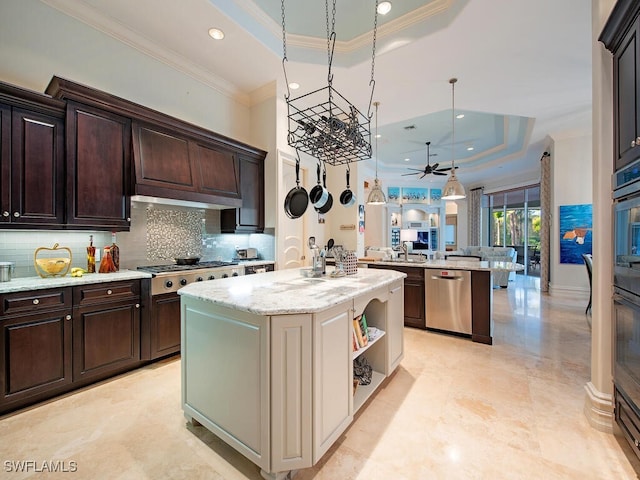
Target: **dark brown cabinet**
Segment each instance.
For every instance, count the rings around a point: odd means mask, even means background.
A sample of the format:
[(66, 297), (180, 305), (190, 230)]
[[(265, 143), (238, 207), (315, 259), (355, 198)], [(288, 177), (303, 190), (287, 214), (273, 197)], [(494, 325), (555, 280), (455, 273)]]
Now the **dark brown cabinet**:
[(153, 296), (151, 305), (150, 320), (150, 345), (151, 359), (155, 359), (180, 352), (181, 338), (180, 313), (180, 297), (172, 293)]
[(141, 311), (149, 307), (140, 292), (149, 292), (149, 279), (90, 284), (73, 287), (29, 291), (0, 295), (0, 323), (2, 336), (0, 340), (0, 414), (23, 407), (79, 387), (137, 367), (141, 364)]
[(264, 157), (258, 158), (244, 156), (240, 156), (239, 166), (240, 190), (242, 201), (242, 206), (237, 209), (225, 209), (221, 211), (221, 233), (262, 233), (264, 230)]
[(73, 340), (73, 377), (75, 382), (89, 379), (98, 380), (137, 366), (140, 360), (140, 281), (135, 281), (124, 282), (104, 283), (74, 287)]
[(62, 288), (0, 295), (0, 319), (2, 338), (0, 342), (0, 413), (37, 401), (67, 390), (72, 381), (72, 364), (71, 360), (72, 348), (72, 294), (70, 288)]
[(67, 108), (66, 128), (67, 162), (67, 189), (68, 207), (66, 223), (75, 227), (88, 227), (100, 229), (128, 230), (130, 223), (130, 205), (131, 123), (129, 119), (112, 113), (70, 101)]
[(408, 276), (404, 280), (404, 326), (426, 329), (425, 312), (425, 290), (424, 269), (417, 267), (410, 267), (370, 264), (368, 268), (378, 268), (396, 270), (404, 273)]
[(36, 226), (59, 228), (64, 222), (64, 108), (64, 104), (38, 94), (0, 83), (0, 226), (16, 228), (28, 228)]
[(619, 0), (616, 4), (599, 39), (613, 54), (613, 88), (614, 152), (614, 170), (619, 170), (640, 158), (640, 19), (637, 15), (640, 11), (640, 2), (636, 0)]
[(240, 205), (240, 182), (237, 156), (229, 148), (218, 145), (213, 140), (185, 134), (179, 128), (133, 121), (133, 149), (135, 173), (135, 193), (141, 195), (204, 203), (234, 206)]

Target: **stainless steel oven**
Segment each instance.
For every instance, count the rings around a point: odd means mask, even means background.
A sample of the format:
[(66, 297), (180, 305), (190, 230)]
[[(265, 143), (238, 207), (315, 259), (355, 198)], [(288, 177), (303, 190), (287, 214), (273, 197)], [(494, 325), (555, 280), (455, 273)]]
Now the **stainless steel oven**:
[(614, 206), (615, 215), (614, 220), (614, 248), (615, 254), (614, 277), (614, 286), (640, 297), (640, 191), (636, 196), (632, 196), (621, 199)]
[(138, 269), (152, 273), (151, 286), (151, 297), (149, 319), (149, 344), (150, 360), (180, 352), (180, 298), (176, 290), (192, 282), (206, 281), (235, 276), (244, 275), (245, 268), (234, 262), (226, 262), (214, 261), (212, 262), (201, 262), (194, 265), (178, 265), (174, 264), (137, 267)]

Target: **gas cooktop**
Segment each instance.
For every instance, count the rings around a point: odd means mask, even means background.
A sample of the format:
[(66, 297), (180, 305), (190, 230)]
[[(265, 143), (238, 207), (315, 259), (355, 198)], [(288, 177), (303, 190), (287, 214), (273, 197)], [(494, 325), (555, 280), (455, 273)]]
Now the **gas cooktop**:
[(136, 269), (153, 273), (176, 272), (221, 267), (238, 265), (238, 262), (210, 261), (202, 262), (192, 265), (184, 265), (172, 264), (149, 266), (140, 266)]

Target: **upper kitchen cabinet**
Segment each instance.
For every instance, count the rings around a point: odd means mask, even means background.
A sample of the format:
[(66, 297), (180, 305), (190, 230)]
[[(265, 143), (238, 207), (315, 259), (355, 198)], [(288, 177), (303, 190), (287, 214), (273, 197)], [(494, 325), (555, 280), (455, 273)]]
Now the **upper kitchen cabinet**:
[(68, 103), (66, 124), (67, 166), (67, 223), (74, 226), (111, 229), (116, 230), (128, 230), (130, 223), (130, 181), (131, 123), (129, 119), (107, 111), (70, 101)]
[(242, 155), (239, 162), (240, 180), (240, 191), (242, 199), (242, 206), (237, 209), (225, 209), (221, 211), (221, 233), (263, 233), (264, 227), (264, 155), (257, 157)]
[(638, 15), (640, 11), (640, 0), (618, 0), (601, 34), (599, 39), (613, 54), (613, 73), (614, 165), (614, 171), (619, 170), (640, 157), (640, 19)]
[(9, 228), (60, 228), (64, 222), (64, 174), (64, 103), (36, 93), (5, 84), (0, 84), (0, 225)]

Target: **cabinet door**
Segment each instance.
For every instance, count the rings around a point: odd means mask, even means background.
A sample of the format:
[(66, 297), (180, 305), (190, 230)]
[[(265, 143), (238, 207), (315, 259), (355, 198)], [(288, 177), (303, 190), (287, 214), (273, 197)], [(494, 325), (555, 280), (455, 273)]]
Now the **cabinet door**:
[(237, 209), (226, 209), (221, 211), (221, 231), (224, 233), (260, 233), (264, 231), (264, 161), (260, 159), (245, 157), (240, 157), (239, 169), (240, 171), (240, 186), (242, 201), (242, 207)]
[(10, 174), (11, 168), (11, 150), (10, 146), (11, 138), (11, 111), (9, 106), (0, 105), (0, 224), (9, 222), (11, 219), (10, 210), (10, 189), (11, 179)]
[(73, 324), (73, 378), (75, 382), (86, 379), (94, 380), (107, 377), (115, 373), (136, 366), (140, 360), (140, 310), (139, 305), (128, 302), (117, 302), (113, 304), (103, 304), (99, 306), (75, 308)]
[(12, 223), (20, 224), (61, 225), (64, 221), (64, 124), (62, 119), (13, 107), (12, 113), (11, 168), (11, 205), (9, 211)]
[(313, 445), (313, 463), (318, 462), (351, 422), (350, 403), (352, 396), (352, 336), (351, 332), (352, 318), (352, 309), (343, 304), (317, 315), (314, 320), (313, 351), (314, 404), (313, 423), (314, 440)]
[(74, 225), (117, 230), (128, 230), (130, 222), (130, 167), (131, 131), (130, 120), (114, 114), (69, 101), (67, 113), (67, 223)]
[(614, 55), (614, 126), (615, 170), (618, 170), (640, 157), (640, 43), (640, 20), (636, 19), (629, 31), (625, 36)]
[(2, 341), (0, 341), (0, 355), (2, 368), (0, 372), (0, 412), (50, 396), (52, 392), (63, 389), (72, 382), (71, 359), (71, 343), (72, 337), (70, 309), (10, 318), (2, 320)]
[(164, 356), (175, 353), (180, 352), (181, 341), (180, 320), (180, 297), (173, 293), (168, 294), (153, 296), (151, 308), (150, 343), (151, 359), (155, 359)]

